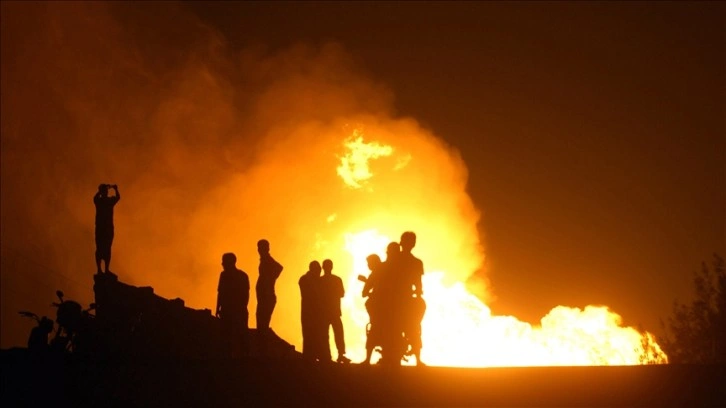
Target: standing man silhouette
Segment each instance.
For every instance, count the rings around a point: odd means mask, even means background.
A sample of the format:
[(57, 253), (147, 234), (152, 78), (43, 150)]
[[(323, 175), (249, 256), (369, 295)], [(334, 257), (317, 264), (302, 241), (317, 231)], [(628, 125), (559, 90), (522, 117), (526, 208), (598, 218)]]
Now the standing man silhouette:
[(323, 324), (320, 307), (320, 280), (321, 266), (318, 261), (310, 262), (308, 271), (299, 279), (299, 285), (301, 297), (301, 322), (303, 339), (302, 354), (304, 359), (314, 361), (318, 360), (323, 361), (325, 360), (330, 361), (329, 347), (327, 347), (327, 356), (324, 355), (323, 344), (323, 338), (327, 341), (327, 336), (323, 337)]
[(283, 270), (283, 266), (274, 259), (270, 254), (270, 244), (266, 239), (260, 239), (257, 244), (258, 252), (260, 256), (259, 271), (259, 277), (256, 284), (257, 305), (256, 314), (257, 329), (263, 334), (270, 330), (270, 323), (272, 314), (276, 304), (275, 283)]
[(370, 364), (373, 350), (376, 345), (380, 345), (380, 340), (381, 324), (379, 320), (382, 313), (386, 311), (381, 308), (380, 292), (378, 284), (380, 280), (383, 269), (383, 263), (377, 254), (371, 254), (366, 259), (368, 267), (371, 272), (365, 282), (362, 292), (362, 297), (369, 297), (364, 304), (369, 315), (369, 324), (366, 331), (366, 358), (363, 364)]
[(421, 322), (425, 314), (426, 304), (422, 297), (423, 293), (422, 281), (422, 277), (424, 270), (422, 261), (416, 257), (411, 252), (416, 244), (416, 234), (410, 231), (402, 233), (400, 241), (401, 253), (399, 257), (399, 265), (404, 285), (402, 296), (403, 303), (402, 307), (405, 312), (405, 327), (404, 332), (410, 344), (411, 348), (410, 352), (415, 356), (417, 365), (425, 365), (421, 362), (420, 355), (422, 345), (421, 334)]
[(322, 312), (324, 320), (326, 346), (329, 347), (328, 334), (329, 327), (332, 326), (336, 347), (338, 354), (337, 362), (342, 363), (348, 363), (352, 361), (345, 356), (346, 352), (343, 326), (341, 319), (341, 314), (340, 300), (345, 293), (341, 277), (332, 274), (333, 264), (332, 260), (326, 259), (322, 263), (323, 275), (320, 279), (321, 292)]
[[(120, 195), (117, 185), (99, 184), (97, 193), (94, 195), (93, 200), (96, 210), (95, 225), (95, 236), (96, 248), (95, 257), (98, 275), (104, 272), (110, 274), (111, 248), (114, 235), (113, 212), (114, 207), (120, 199)], [(108, 188), (113, 188), (115, 193), (114, 196), (108, 196)], [(101, 261), (105, 262), (104, 271), (101, 268)]]
[(246, 355), (248, 351), (248, 308), (250, 289), (249, 275), (236, 267), (236, 257), (234, 253), (225, 253), (222, 257), (223, 270), (220, 274), (218, 288), (217, 304), (215, 310), (215, 315), (221, 319), (224, 336), (228, 343), (233, 356)]

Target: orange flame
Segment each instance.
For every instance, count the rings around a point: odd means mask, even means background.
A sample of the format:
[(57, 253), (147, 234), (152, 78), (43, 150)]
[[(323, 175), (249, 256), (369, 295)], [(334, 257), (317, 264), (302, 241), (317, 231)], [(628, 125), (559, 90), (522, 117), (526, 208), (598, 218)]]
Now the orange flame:
[[(448, 256), (439, 252), (420, 252), (426, 270), (423, 281), (427, 310), (422, 325), (423, 346), (421, 359), (430, 365), (471, 367), (492, 366), (590, 365), (630, 365), (648, 363), (665, 363), (668, 359), (649, 332), (641, 333), (630, 327), (621, 327), (621, 317), (604, 306), (587, 306), (583, 309), (558, 306), (554, 308), (535, 326), (510, 316), (493, 316), (489, 307), (468, 290), (459, 273), (458, 277), (446, 272), (427, 269), (427, 255), (432, 254), (436, 265), (443, 265), (445, 270), (460, 271), (471, 266), (471, 262), (458, 256)], [(365, 354), (365, 327), (368, 319), (359, 290), (363, 285), (355, 279), (358, 274), (368, 275), (365, 257), (375, 252), (384, 259), (384, 248), (392, 239), (374, 229), (345, 233), (345, 250), (353, 257), (352, 270), (347, 277), (347, 292), (343, 302), (349, 357), (362, 361)], [(369, 167), (368, 160), (392, 155), (393, 147), (377, 143), (365, 143), (361, 130), (356, 130), (344, 146), (351, 151), (342, 157), (338, 174), (349, 187), (359, 189), (374, 177)], [(376, 225), (397, 224), (395, 214), (378, 213), (372, 217)], [(438, 231), (444, 237), (456, 231)], [(421, 236), (419, 241), (425, 241), (427, 236)]]

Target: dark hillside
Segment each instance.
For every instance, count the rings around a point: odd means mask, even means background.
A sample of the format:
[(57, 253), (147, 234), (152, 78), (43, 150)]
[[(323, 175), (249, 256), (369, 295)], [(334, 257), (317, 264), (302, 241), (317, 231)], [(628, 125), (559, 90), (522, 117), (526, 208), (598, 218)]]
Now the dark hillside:
[(172, 360), (168, 359), (84, 361), (78, 358), (34, 360), (22, 349), (2, 350), (2, 406), (43, 406), (151, 407), (156, 406), (184, 407), (295, 406), (646, 406), (711, 407), (726, 406), (726, 366), (680, 366), (676, 365), (617, 367), (469, 368), (404, 367), (392, 370), (377, 366), (339, 365), (314, 365), (301, 360)]
[(84, 334), (83, 348), (71, 354), (31, 353), (25, 348), (0, 351), (2, 367), (2, 406), (190, 407), (291, 406), (650, 406), (706, 407), (726, 406), (726, 366), (662, 365), (615, 367), (552, 367), (471, 369), (434, 367), (393, 367), (313, 363), (302, 359), (290, 344), (272, 333), (267, 336), (264, 350), (259, 347), (263, 338), (253, 329), (250, 334), (250, 358), (229, 358), (223, 346), (219, 322), (208, 310), (196, 310), (185, 307), (182, 299), (167, 300), (156, 295), (151, 287), (134, 287), (118, 281), (115, 275), (96, 275), (94, 289), (97, 306), (95, 318)]

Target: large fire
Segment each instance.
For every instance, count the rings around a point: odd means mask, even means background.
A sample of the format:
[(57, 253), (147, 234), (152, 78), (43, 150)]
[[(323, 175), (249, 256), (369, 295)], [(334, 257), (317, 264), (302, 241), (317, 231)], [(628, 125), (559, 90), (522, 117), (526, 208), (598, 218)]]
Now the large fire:
[[(153, 286), (159, 295), (170, 298), (182, 296), (190, 307), (211, 308), (215, 304), (220, 254), (233, 251), (253, 282), (257, 279), (256, 241), (265, 237), (285, 269), (276, 286), (278, 301), (272, 320), (273, 330), (299, 348), (301, 343), (299, 278), (311, 260), (330, 258), (346, 284), (344, 317), (349, 356), (362, 361), (367, 319), (356, 274), (367, 273), (363, 260), (369, 253), (381, 254), (387, 243), (409, 229), (419, 236), (414, 253), (425, 263), (424, 294), (428, 307), (423, 326), (423, 361), (440, 365), (638, 364), (643, 342), (652, 346), (651, 361), (666, 361), (650, 335), (619, 326), (618, 316), (603, 308), (587, 307), (583, 310), (556, 307), (537, 328), (511, 317), (491, 316), (484, 285), (473, 287), (471, 276), (484, 277), (485, 253), (478, 228), (479, 214), (467, 192), (467, 167), (457, 151), (413, 119), (396, 113), (393, 90), (371, 78), (340, 44), (301, 44), (276, 52), (260, 46), (238, 50), (219, 33), (175, 6), (161, 14), (166, 19), (149, 31), (146, 15), (103, 3), (3, 2), (2, 151), (3, 252), (14, 247), (33, 265), (3, 256), (3, 346), (16, 346), (26, 341), (25, 334), (13, 337), (10, 322), (19, 320), (10, 311), (29, 307), (23, 294), (43, 308), (47, 294), (58, 288), (85, 304), (93, 294), (88, 284), (93, 265), (93, 208), (90, 198), (99, 182), (118, 184), (125, 195), (116, 211), (112, 269), (128, 284)], [(255, 290), (251, 290), (250, 325), (254, 326)]]
[[(414, 253), (423, 259), (426, 270), (423, 281), (427, 310), (422, 325), (423, 341), (422, 360), (430, 365), (471, 367), (494, 366), (587, 365), (628, 365), (667, 362), (667, 358), (649, 332), (641, 333), (633, 328), (621, 326), (621, 317), (604, 306), (588, 306), (583, 309), (557, 306), (536, 327), (510, 316), (493, 316), (488, 306), (468, 290), (463, 280), (447, 279), (447, 271), (459, 271), (472, 265), (465, 260), (439, 252), (432, 253), (414, 249)], [(346, 276), (348, 290), (344, 301), (344, 315), (349, 356), (356, 360), (364, 360), (365, 328), (368, 319), (360, 293), (361, 283), (357, 281), (357, 274), (368, 275), (365, 257), (375, 252), (385, 260), (385, 247), (389, 242), (398, 240), (398, 236), (387, 236), (374, 228), (345, 232), (345, 249), (352, 258), (352, 269)], [(369, 183), (373, 176), (368, 164), (370, 160), (393, 155), (394, 147), (377, 142), (366, 142), (362, 131), (357, 129), (344, 144), (349, 153), (343, 156), (337, 172), (346, 185), (372, 195), (376, 189)], [(376, 213), (374, 224), (385, 225), (398, 224), (396, 214), (374, 209)], [(421, 236), (420, 242), (428, 239), (443, 240), (457, 231), (441, 229), (434, 236)], [(445, 266), (445, 270), (431, 270), (426, 266), (431, 257), (440, 258), (438, 264)], [(412, 157), (406, 156), (396, 162), (395, 169), (403, 168)], [(426, 224), (427, 219), (420, 219), (416, 224)], [(333, 214), (327, 222), (336, 220)]]

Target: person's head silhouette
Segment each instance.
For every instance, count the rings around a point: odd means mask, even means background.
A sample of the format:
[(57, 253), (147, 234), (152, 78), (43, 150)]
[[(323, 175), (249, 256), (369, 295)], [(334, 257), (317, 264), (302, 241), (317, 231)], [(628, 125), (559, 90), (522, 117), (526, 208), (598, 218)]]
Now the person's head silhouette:
[(332, 260), (328, 259), (325, 259), (322, 264), (322, 269), (325, 275), (327, 275), (331, 274), (333, 268), (333, 264)]
[(232, 270), (236, 269), (236, 255), (233, 253), (225, 253), (222, 257), (222, 264), (223, 268), (226, 272), (228, 270)]
[(408, 231), (401, 234), (400, 245), (403, 252), (410, 252), (415, 247), (416, 243), (416, 234), (410, 231)]
[(260, 239), (257, 244), (258, 252), (260, 255), (264, 255), (269, 254), (270, 250), (270, 246), (269, 242), (265, 239)]
[(321, 266), (319, 262), (317, 261), (311, 261), (309, 265), (309, 271), (315, 275), (319, 275), (321, 271)]
[(98, 188), (98, 190), (102, 195), (103, 197), (108, 196), (108, 185), (106, 184), (100, 184)]
[(373, 271), (379, 267), (380, 266), (382, 262), (380, 258), (377, 254), (370, 254), (366, 259), (369, 270)]
[(400, 247), (399, 243), (395, 242), (390, 242), (392, 243), (389, 243), (386, 250), (387, 260), (390, 260), (395, 259), (396, 256), (400, 254)]

